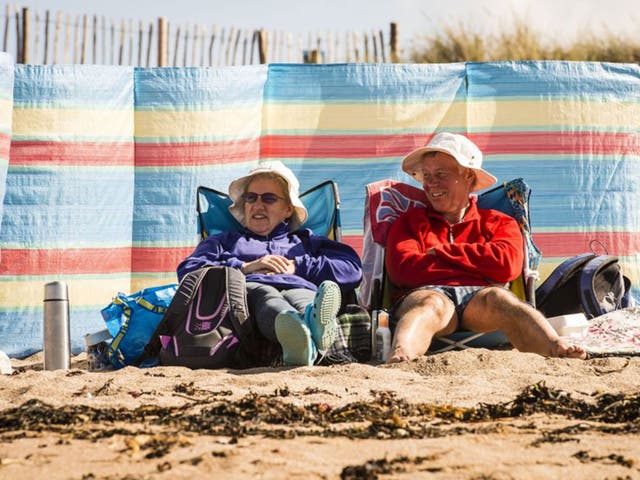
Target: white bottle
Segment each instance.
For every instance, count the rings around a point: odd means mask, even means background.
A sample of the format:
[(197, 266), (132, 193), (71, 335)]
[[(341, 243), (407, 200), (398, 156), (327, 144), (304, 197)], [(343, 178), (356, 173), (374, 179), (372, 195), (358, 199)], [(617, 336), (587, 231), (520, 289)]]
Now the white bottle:
[(375, 333), (375, 354), (377, 362), (386, 362), (389, 356), (391, 347), (391, 332), (388, 325), (388, 313), (381, 310), (378, 314), (378, 326)]

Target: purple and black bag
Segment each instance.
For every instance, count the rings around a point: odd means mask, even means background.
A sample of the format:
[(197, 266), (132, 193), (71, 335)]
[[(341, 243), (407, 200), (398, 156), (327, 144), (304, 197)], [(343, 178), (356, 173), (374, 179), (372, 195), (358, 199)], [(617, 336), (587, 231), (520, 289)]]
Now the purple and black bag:
[(141, 356), (136, 360), (136, 364), (142, 363), (145, 359), (158, 356), (160, 365), (171, 366), (183, 366), (195, 369), (244, 368), (269, 364), (272, 354), (266, 343), (255, 335), (249, 315), (246, 297), (245, 277), (239, 270), (221, 266), (214, 266), (200, 269), (189, 273), (182, 279), (172, 301)]

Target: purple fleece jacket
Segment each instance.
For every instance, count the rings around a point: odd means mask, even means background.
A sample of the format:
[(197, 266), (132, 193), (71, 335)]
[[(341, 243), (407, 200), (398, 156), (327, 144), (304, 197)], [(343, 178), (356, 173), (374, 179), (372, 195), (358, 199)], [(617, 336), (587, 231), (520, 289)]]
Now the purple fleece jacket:
[(349, 246), (329, 239), (323, 236), (314, 234), (307, 229), (289, 233), (288, 223), (284, 222), (279, 225), (267, 236), (258, 235), (247, 229), (225, 232), (211, 236), (199, 244), (191, 255), (181, 262), (177, 270), (179, 280), (192, 271), (209, 265), (221, 265), (240, 269), (243, 263), (251, 261), (269, 254), (280, 255), (295, 261), (295, 274), (247, 274), (246, 280), (275, 286), (280, 289), (305, 288), (315, 291), (320, 283), (325, 280), (333, 280), (345, 291), (354, 289), (360, 282), (362, 275), (362, 265), (357, 253)]

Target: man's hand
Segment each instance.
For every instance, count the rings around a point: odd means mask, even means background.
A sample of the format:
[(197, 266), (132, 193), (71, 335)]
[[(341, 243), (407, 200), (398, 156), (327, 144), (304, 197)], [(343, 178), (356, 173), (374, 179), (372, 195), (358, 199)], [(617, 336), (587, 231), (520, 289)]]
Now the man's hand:
[(265, 256), (244, 264), (241, 269), (242, 273), (247, 274), (252, 273), (275, 274), (295, 274), (295, 265), (293, 260), (280, 255), (267, 255)]

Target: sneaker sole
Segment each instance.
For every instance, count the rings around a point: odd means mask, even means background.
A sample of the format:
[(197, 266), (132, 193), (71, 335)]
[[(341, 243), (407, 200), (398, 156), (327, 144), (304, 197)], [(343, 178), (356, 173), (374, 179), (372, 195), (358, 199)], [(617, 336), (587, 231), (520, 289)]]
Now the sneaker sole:
[(327, 351), (336, 338), (338, 326), (336, 316), (339, 310), (341, 303), (341, 293), (339, 288), (334, 282), (323, 282), (320, 286), (314, 302), (315, 319), (311, 318), (311, 331), (316, 347), (320, 350)]
[(314, 359), (313, 348), (311, 334), (308, 328), (304, 325), (295, 317), (286, 313), (281, 313), (277, 315), (275, 322), (275, 328), (276, 336), (282, 348), (284, 364), (288, 366), (308, 366), (313, 365)]

